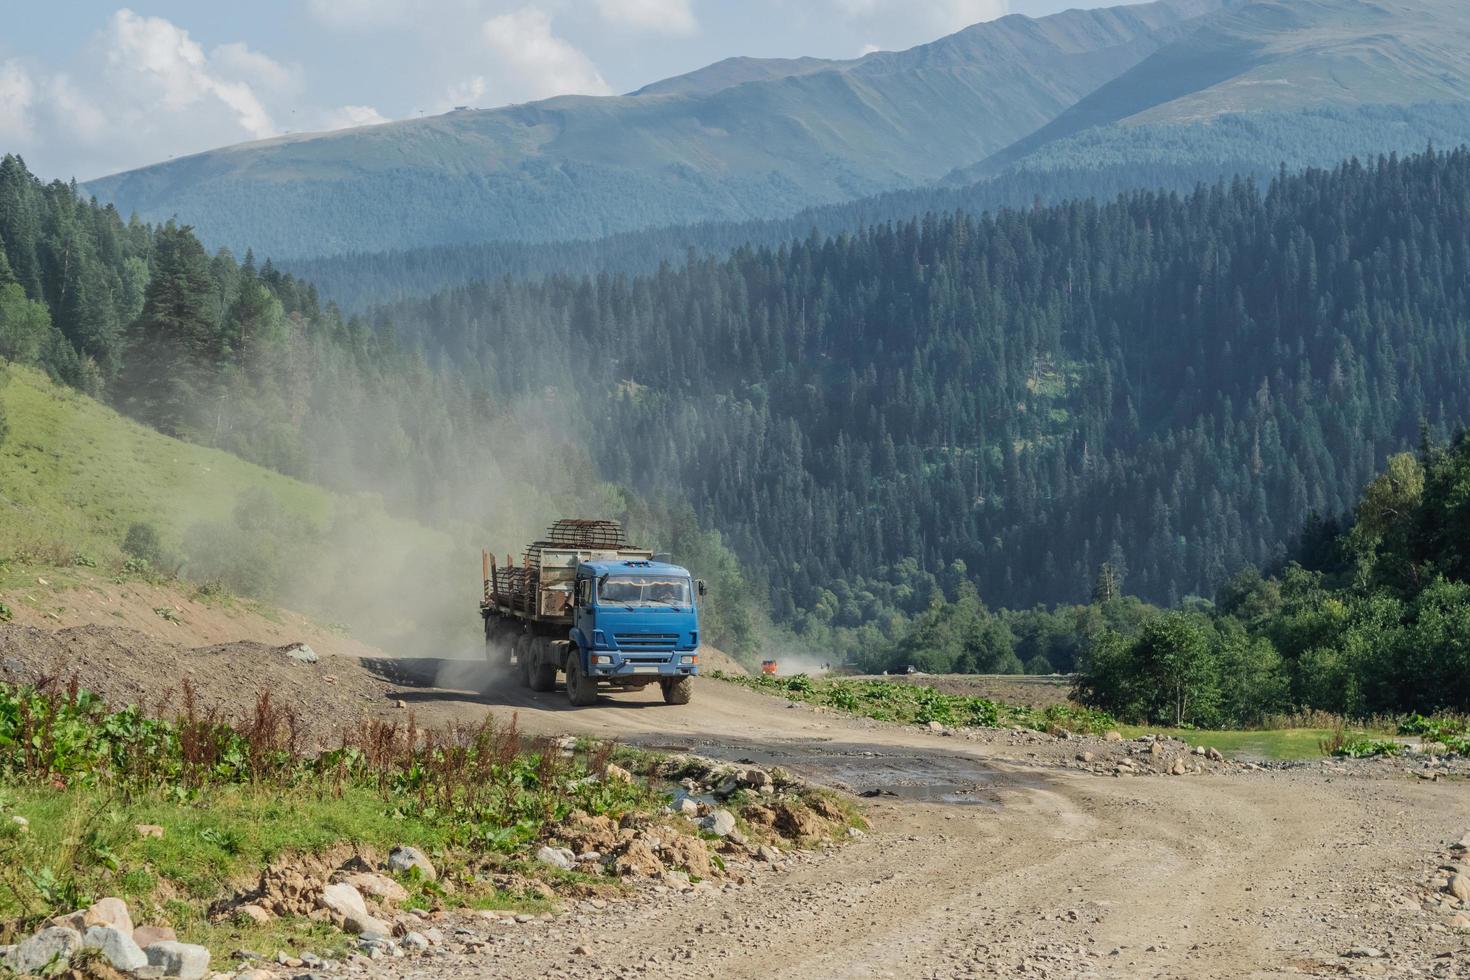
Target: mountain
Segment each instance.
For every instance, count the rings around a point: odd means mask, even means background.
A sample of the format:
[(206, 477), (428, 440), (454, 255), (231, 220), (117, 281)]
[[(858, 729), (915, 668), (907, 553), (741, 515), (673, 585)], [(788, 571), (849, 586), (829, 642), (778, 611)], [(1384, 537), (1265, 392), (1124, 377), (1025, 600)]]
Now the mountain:
[(153, 221), (174, 216), (197, 227), (208, 244), (248, 246), (278, 258), (491, 240), (541, 241), (598, 236), (644, 227), (790, 214), (804, 207), (922, 184), (1011, 145), (1188, 30), (1199, 19), (1239, 0), (1162, 0), (1152, 4), (1065, 13), (1039, 19), (1011, 15), (903, 52), (879, 52), (848, 62), (731, 60), (621, 97), (567, 97), (485, 111), (468, 111), (324, 134), (287, 136), (208, 152), (89, 182), (85, 191)]
[[(1420, 115), (1455, 111), (1470, 101), (1470, 11), (1458, 0), (1252, 0), (1202, 20), (1197, 29), (1156, 51), (1082, 99), (1047, 124), (979, 164), (955, 172), (948, 181), (957, 185), (1028, 162), (1085, 133), (1090, 153), (1101, 143), (1125, 144), (1119, 155), (1128, 155), (1149, 144), (1178, 146), (1197, 136), (1213, 150), (1219, 149), (1217, 124), (1228, 120), (1287, 119), (1299, 112), (1311, 117), (1307, 131), (1297, 131), (1285, 146), (1251, 132), (1240, 132), (1231, 155), (1285, 151), (1284, 159), (1321, 145), (1327, 128), (1337, 137), (1358, 138), (1358, 153), (1384, 149), (1363, 141), (1363, 125), (1388, 107), (1414, 107)], [(1324, 119), (1340, 124), (1324, 128)]]

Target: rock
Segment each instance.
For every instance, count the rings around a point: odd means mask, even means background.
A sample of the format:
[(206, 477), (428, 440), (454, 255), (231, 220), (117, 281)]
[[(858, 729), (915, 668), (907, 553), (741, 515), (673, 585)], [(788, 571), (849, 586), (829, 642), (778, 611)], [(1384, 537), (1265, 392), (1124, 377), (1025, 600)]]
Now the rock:
[(234, 980), (275, 980), (275, 975), (266, 970), (257, 968), (243, 971), (234, 975)]
[(1095, 754), (1089, 751), (1084, 751), (1076, 755), (1076, 760), (1085, 763), (1090, 763), (1094, 761), (1096, 757)]
[(942, 734), (945, 730), (945, 727), (942, 723), (932, 720), (927, 723), (927, 729), (931, 732)]
[(624, 876), (655, 877), (662, 873), (663, 867), (657, 856), (643, 839), (634, 839), (628, 843), (622, 853), (615, 857), (612, 866), (615, 873)]
[(308, 645), (304, 643), (296, 643), (283, 648), (285, 655), (291, 659), (304, 664), (316, 664), (320, 659), (317, 653)]
[(398, 902), (406, 900), (409, 896), (408, 891), (398, 882), (384, 875), (370, 872), (361, 872), (347, 875), (343, 878), (344, 882), (351, 885), (361, 894), (373, 897), (383, 901)]
[(1155, 742), (1150, 745), (1149, 750), (1151, 756), (1157, 758), (1163, 755), (1163, 747), (1159, 742)]
[(126, 903), (122, 900), (114, 897), (106, 897), (93, 904), (83, 912), (83, 922), (86, 927), (100, 925), (116, 928), (126, 936), (130, 936), (134, 929), (134, 925)]
[(605, 770), (605, 779), (608, 781), (619, 781), (627, 783), (631, 783), (635, 781), (633, 776), (630, 772), (623, 768), (614, 764), (609, 763)]
[(404, 949), (423, 950), (429, 948), (430, 944), (427, 938), (422, 934), (416, 931), (407, 933), (402, 939), (400, 944)]
[(575, 854), (571, 850), (564, 848), (555, 848), (548, 846), (542, 846), (538, 851), (536, 857), (539, 862), (563, 870), (572, 870), (576, 864)]
[(20, 943), (5, 957), (5, 965), (17, 974), (39, 974), (44, 968), (53, 963), (68, 962), (74, 954), (82, 948), (82, 935), (76, 930), (64, 927), (52, 926), (43, 929)]
[(210, 954), (208, 949), (198, 945), (176, 942), (162, 942), (150, 945), (144, 949), (149, 965), (160, 968), (164, 976), (177, 977), (181, 980), (201, 980), (208, 972)]
[(134, 828), (139, 837), (161, 839), (164, 837), (164, 829), (161, 825), (145, 824), (137, 824)]
[(1103, 736), (1105, 741), (1112, 742), (1120, 742), (1124, 739), (1120, 732), (1114, 730), (1110, 730)]
[(1212, 761), (1219, 762), (1224, 761), (1223, 755), (1215, 747), (1208, 747), (1205, 754), (1208, 759)]
[(767, 845), (761, 845), (757, 848), (756, 857), (761, 861), (773, 864), (779, 862), (780, 858), (779, 852)]
[(256, 924), (264, 924), (269, 922), (272, 918), (271, 912), (258, 905), (252, 904), (245, 904), (233, 909), (233, 915)]
[(1375, 959), (1384, 958), (1387, 954), (1377, 948), (1365, 946), (1351, 948), (1341, 955), (1345, 957), (1354, 958)]
[(674, 805), (675, 812), (688, 817), (697, 817), (699, 810), (699, 806), (697, 802), (685, 796)]
[(391, 926), (370, 914), (360, 893), (351, 885), (344, 883), (334, 883), (324, 887), (318, 901), (321, 906), (343, 920), (343, 927), (347, 932), (368, 936), (390, 936), (392, 932)]
[(1460, 871), (1451, 876), (1446, 886), (1446, 891), (1461, 901), (1470, 902), (1470, 877)]
[(430, 928), (423, 930), (424, 937), (433, 945), (439, 946), (444, 944), (445, 938), (441, 930), (437, 928)]
[(98, 950), (111, 966), (123, 972), (130, 972), (148, 964), (148, 959), (143, 950), (133, 939), (130, 930), (125, 932), (115, 926), (107, 925), (91, 925), (83, 936), (83, 948)]
[(736, 829), (736, 818), (726, 809), (716, 809), (700, 821), (701, 828), (720, 837), (726, 837)]
[(400, 845), (392, 849), (388, 857), (388, 865), (391, 870), (401, 873), (407, 872), (412, 868), (416, 868), (426, 881), (437, 881), (437, 872), (427, 856), (417, 848), (405, 845)]
[(1448, 920), (1448, 926), (1452, 929), (1470, 929), (1470, 913), (1464, 912), (1458, 912)]
[(757, 768), (750, 768), (743, 771), (738, 778), (741, 784), (749, 788), (760, 790), (773, 786), (773, 778), (767, 771)]
[(1176, 776), (1180, 776), (1184, 775), (1186, 771), (1186, 767), (1182, 757), (1175, 759), (1170, 770), (1171, 774)]
[(17, 814), (10, 817), (10, 822), (23, 833), (29, 830), (29, 820), (25, 817)]
[(135, 928), (132, 934), (132, 939), (141, 949), (158, 942), (177, 941), (177, 936), (175, 930), (167, 926), (144, 925)]

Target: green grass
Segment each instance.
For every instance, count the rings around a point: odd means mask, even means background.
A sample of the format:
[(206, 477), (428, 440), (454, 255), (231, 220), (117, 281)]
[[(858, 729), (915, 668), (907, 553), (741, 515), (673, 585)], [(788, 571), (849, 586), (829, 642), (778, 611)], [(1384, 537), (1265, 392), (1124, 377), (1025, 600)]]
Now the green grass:
[(768, 694), (827, 707), (843, 712), (882, 721), (925, 724), (933, 722), (948, 726), (1005, 727), (1017, 725), (1042, 731), (1067, 730), (1076, 733), (1100, 734), (1117, 726), (1113, 718), (1104, 712), (1071, 704), (1057, 704), (1040, 709), (1011, 705), (976, 696), (947, 694), (921, 684), (897, 684), (881, 680), (813, 679), (803, 675), (782, 678), (727, 675), (716, 670), (713, 677)]
[(1225, 730), (1221, 731), (1125, 726), (1118, 730), (1129, 738), (1156, 733), (1181, 740), (1192, 746), (1214, 747), (1228, 757), (1235, 759), (1281, 761), (1323, 758), (1321, 743), (1332, 736), (1332, 730), (1325, 728), (1304, 728), (1261, 730)]
[(1, 367), (0, 398), (10, 425), (10, 435), (0, 447), (0, 556), (28, 550), (57, 558), (60, 566), (79, 553), (96, 560), (120, 560), (120, 543), (132, 522), (153, 523), (172, 545), (186, 527), (200, 521), (229, 519), (242, 490), (253, 486), (269, 491), (285, 510), (321, 525), (330, 518), (336, 501), (329, 491), (280, 475), (225, 453), (172, 439), (125, 418), (95, 400), (52, 383), (32, 368)]

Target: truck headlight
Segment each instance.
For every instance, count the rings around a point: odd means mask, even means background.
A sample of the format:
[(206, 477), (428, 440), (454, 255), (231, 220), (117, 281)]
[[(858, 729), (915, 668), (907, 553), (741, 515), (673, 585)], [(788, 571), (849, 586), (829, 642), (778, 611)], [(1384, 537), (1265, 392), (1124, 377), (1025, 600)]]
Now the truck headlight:
[(597, 665), (610, 665), (613, 659), (609, 656), (601, 655), (593, 656), (593, 663)]
[(684, 655), (680, 657), (682, 665), (692, 665), (698, 663), (698, 655)]

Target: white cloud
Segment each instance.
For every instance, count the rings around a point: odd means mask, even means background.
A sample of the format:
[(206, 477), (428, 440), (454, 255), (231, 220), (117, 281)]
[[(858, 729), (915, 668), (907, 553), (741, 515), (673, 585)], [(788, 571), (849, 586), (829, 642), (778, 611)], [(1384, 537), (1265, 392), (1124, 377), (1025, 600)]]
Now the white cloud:
[(412, 0), (309, 0), (308, 8), (313, 17), (326, 27), (342, 30), (373, 30), (405, 23), (409, 21), (416, 5)]
[(637, 30), (672, 35), (687, 35), (695, 33), (698, 26), (689, 0), (596, 0), (599, 13), (604, 20), (612, 24)]
[(445, 107), (452, 107), (462, 105), (477, 107), (483, 99), (487, 89), (486, 79), (482, 75), (477, 75), (452, 84), (446, 91), (445, 98)]
[(380, 124), (390, 121), (373, 107), (365, 105), (344, 105), (326, 113), (320, 119), (319, 128), (327, 130), (341, 129)]
[(7, 141), (16, 141), (29, 138), (31, 131), (31, 111), (35, 96), (35, 87), (28, 72), (16, 61), (11, 60), (0, 64), (0, 137)]
[(867, 43), (862, 46), (859, 52), (860, 57), (875, 53), (882, 50), (881, 46), (871, 43)]
[(920, 20), (943, 32), (953, 32), (980, 22), (992, 20), (1010, 13), (1010, 0), (926, 0), (916, 3), (911, 0), (829, 0), (839, 13), (853, 19), (902, 17)]
[(491, 52), (508, 71), (515, 76), (521, 88), (533, 99), (562, 94), (607, 94), (611, 90), (590, 59), (577, 48), (552, 33), (550, 17), (545, 11), (535, 7), (525, 7), (516, 11), (489, 18), (483, 25), (482, 35)]

